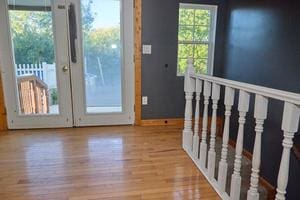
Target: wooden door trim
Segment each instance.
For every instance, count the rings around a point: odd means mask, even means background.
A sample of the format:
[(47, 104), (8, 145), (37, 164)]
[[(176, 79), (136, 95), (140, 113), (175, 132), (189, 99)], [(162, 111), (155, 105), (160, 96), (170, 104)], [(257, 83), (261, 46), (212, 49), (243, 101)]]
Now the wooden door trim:
[(141, 97), (141, 47), (142, 43), (141, 38), (142, 34), (142, 0), (134, 0), (134, 53), (135, 73), (135, 104), (134, 108), (135, 112), (135, 125), (141, 125)]

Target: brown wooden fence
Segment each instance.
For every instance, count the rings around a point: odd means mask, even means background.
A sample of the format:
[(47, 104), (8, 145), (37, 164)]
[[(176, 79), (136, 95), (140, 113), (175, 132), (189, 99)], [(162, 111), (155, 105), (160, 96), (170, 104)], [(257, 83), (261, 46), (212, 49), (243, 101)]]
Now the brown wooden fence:
[(21, 76), (17, 78), (18, 84), (19, 93), (19, 97), (21, 113), (24, 114), (45, 114), (49, 113), (49, 107), (48, 90), (48, 86), (38, 77), (34, 75), (27, 75), (25, 76)]

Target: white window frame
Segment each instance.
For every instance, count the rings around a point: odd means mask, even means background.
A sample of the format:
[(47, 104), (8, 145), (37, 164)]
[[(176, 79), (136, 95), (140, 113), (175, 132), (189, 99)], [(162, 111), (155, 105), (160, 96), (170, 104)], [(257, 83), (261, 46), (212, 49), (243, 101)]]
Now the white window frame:
[[(207, 75), (213, 75), (214, 57), (215, 44), (216, 30), (217, 18), (217, 14), (218, 6), (216, 5), (198, 4), (184, 3), (180, 3), (179, 5), (179, 9), (195, 9), (210, 10), (211, 16), (210, 20), (210, 24), (209, 41), (204, 43), (209, 45), (208, 46), (208, 51), (207, 70)], [(199, 44), (199, 42), (195, 41), (179, 41), (178, 39), (178, 47), (180, 43), (181, 44)], [(177, 76), (184, 76), (184, 73), (180, 73), (178, 69), (179, 65), (177, 64)], [(178, 23), (178, 31), (180, 26), (179, 21)], [(177, 56), (177, 61), (178, 63), (178, 54)]]

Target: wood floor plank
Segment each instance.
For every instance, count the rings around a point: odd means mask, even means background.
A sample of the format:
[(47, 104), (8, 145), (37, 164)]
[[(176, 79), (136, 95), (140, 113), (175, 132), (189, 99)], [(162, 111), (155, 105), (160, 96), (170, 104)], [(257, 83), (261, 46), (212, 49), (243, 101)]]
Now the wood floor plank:
[(187, 199), (220, 199), (213, 189), (181, 148), (181, 128), (173, 126), (163, 127), (146, 127), (119, 126), (115, 127), (100, 127), (63, 129), (6, 131), (0, 135), (0, 199), (11, 200), (93, 200), (99, 199), (103, 200), (128, 199), (132, 200)]

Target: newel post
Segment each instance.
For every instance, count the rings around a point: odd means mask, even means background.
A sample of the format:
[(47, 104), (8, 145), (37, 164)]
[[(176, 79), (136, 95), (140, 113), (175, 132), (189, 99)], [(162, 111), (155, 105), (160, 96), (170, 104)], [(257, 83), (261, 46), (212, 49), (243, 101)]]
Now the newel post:
[(194, 72), (193, 59), (188, 59), (187, 66), (184, 79), (184, 88), (186, 104), (185, 105), (185, 114), (184, 125), (183, 136), (182, 134), (183, 141), (182, 146), (183, 144), (183, 149), (187, 151), (192, 151), (193, 140), (192, 121), (192, 114), (193, 116), (192, 110), (192, 106), (193, 94), (195, 91), (195, 79), (191, 76)]
[(234, 171), (232, 175), (231, 181), (230, 196), (230, 200), (239, 200), (240, 196), (241, 182), (241, 173), (240, 175), (242, 160), (243, 143), (244, 133), (244, 126), (246, 119), (246, 113), (247, 113), (249, 109), (249, 105), (250, 97), (249, 93), (242, 90), (240, 90), (239, 97), (238, 112), (239, 110), (239, 121), (238, 134), (236, 144), (236, 149), (234, 165)]
[(250, 184), (250, 188), (247, 193), (247, 200), (259, 200), (258, 186), (259, 182), (259, 176), (261, 157), (261, 136), (262, 136), (264, 120), (267, 118), (268, 104), (268, 98), (264, 97), (260, 95), (256, 95), (255, 100), (254, 116), (256, 120), (255, 132), (256, 132), (253, 152), (252, 165), (252, 170)]
[(298, 127), (300, 114), (300, 107), (291, 103), (285, 102), (283, 116), (282, 125), (282, 129), (284, 132), (284, 139), (282, 143), (283, 149), (281, 161), (280, 166), (277, 183), (277, 189), (276, 200), (285, 200), (286, 189), (288, 182), (289, 171), (290, 155), (291, 148), (293, 145), (293, 140), (294, 134), (298, 131)]

